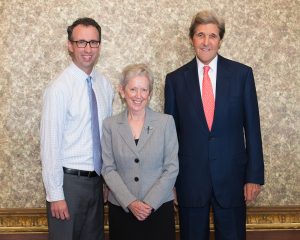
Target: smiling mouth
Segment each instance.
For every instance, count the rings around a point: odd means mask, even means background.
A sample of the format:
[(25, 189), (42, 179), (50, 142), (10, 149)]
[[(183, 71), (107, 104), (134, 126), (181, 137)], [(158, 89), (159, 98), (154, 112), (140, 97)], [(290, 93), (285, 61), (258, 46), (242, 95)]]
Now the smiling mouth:
[(210, 48), (200, 48), (201, 51), (208, 52), (210, 51)]
[(90, 55), (84, 55), (82, 56), (85, 61), (90, 61), (92, 58), (92, 56)]

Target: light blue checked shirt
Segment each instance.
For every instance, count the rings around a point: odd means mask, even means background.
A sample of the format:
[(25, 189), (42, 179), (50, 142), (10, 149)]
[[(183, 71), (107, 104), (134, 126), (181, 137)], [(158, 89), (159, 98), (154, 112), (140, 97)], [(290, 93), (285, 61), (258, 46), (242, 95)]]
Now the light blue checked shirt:
[[(43, 107), (40, 132), (41, 140), (41, 154), (43, 179), (46, 191), (46, 199), (50, 202), (64, 199), (63, 186), (63, 167), (90, 171), (94, 171), (93, 160), (92, 140), (91, 127), (91, 118), (88, 93), (87, 84), (87, 74), (73, 63), (61, 73), (58, 78), (49, 84), (45, 91), (43, 101)], [(100, 136), (102, 133), (102, 120), (112, 114), (112, 110), (113, 92), (112, 87), (108, 80), (94, 69), (90, 75), (92, 77), (93, 87), (96, 97), (98, 108), (98, 113)]]

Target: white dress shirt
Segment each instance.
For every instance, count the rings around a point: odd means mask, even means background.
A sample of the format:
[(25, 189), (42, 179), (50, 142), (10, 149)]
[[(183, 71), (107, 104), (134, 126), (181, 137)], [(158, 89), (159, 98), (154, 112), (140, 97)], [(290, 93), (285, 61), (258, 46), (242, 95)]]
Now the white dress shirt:
[[(92, 138), (91, 127), (91, 117), (88, 92), (87, 83), (87, 74), (73, 63), (61, 73), (58, 78), (49, 84), (44, 93), (40, 134), (41, 138), (41, 154), (43, 179), (46, 191), (46, 199), (50, 202), (64, 199), (63, 186), (63, 167), (89, 171), (94, 171), (93, 160)], [(102, 120), (112, 114), (112, 109), (113, 91), (111, 85), (108, 80), (94, 69), (91, 74), (93, 87), (96, 97), (98, 108), (98, 113), (100, 136), (102, 133)]]
[(200, 92), (202, 97), (202, 91), (203, 73), (203, 67), (205, 66), (209, 66), (210, 68), (209, 72), (208, 73), (209, 76), (212, 84), (213, 92), (214, 96), (216, 96), (216, 85), (217, 71), (217, 67), (218, 55), (208, 64), (210, 65), (205, 65), (196, 57), (198, 69), (199, 82), (200, 86)]

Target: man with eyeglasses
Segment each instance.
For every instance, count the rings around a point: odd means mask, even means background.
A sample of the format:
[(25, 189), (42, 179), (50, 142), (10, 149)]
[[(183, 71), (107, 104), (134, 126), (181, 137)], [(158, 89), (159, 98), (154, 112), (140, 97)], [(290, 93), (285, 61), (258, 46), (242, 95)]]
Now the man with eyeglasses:
[(100, 176), (101, 168), (101, 153), (100, 138), (102, 130), (102, 120), (106, 117), (111, 115), (112, 111), (113, 91), (110, 82), (94, 68), (99, 56), (101, 45), (101, 28), (97, 22), (90, 18), (80, 18), (67, 28), (68, 38), (68, 50), (73, 62), (47, 87), (44, 94), (41, 124), (41, 154), (43, 178), (46, 191), (49, 236), (50, 240), (104, 240), (103, 215), (103, 182)]

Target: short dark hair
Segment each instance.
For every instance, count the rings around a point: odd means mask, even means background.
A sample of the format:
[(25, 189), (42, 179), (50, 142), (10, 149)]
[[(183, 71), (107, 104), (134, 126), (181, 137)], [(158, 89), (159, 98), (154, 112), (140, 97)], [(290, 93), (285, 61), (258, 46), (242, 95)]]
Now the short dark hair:
[(205, 24), (216, 24), (219, 30), (219, 35), (221, 40), (223, 39), (225, 32), (225, 23), (223, 19), (218, 17), (214, 12), (210, 11), (200, 11), (202, 12), (198, 12), (194, 17), (191, 23), (189, 30), (189, 35), (190, 39), (192, 39), (195, 33), (195, 31), (198, 25)]
[(76, 26), (81, 25), (87, 26), (91, 26), (95, 27), (98, 31), (99, 35), (99, 40), (101, 43), (101, 28), (99, 24), (93, 19), (91, 18), (85, 17), (83, 18), (79, 18), (75, 21), (71, 24), (73, 25), (68, 26), (67, 30), (68, 36), (68, 40), (73, 40), (72, 37), (73, 30)]

